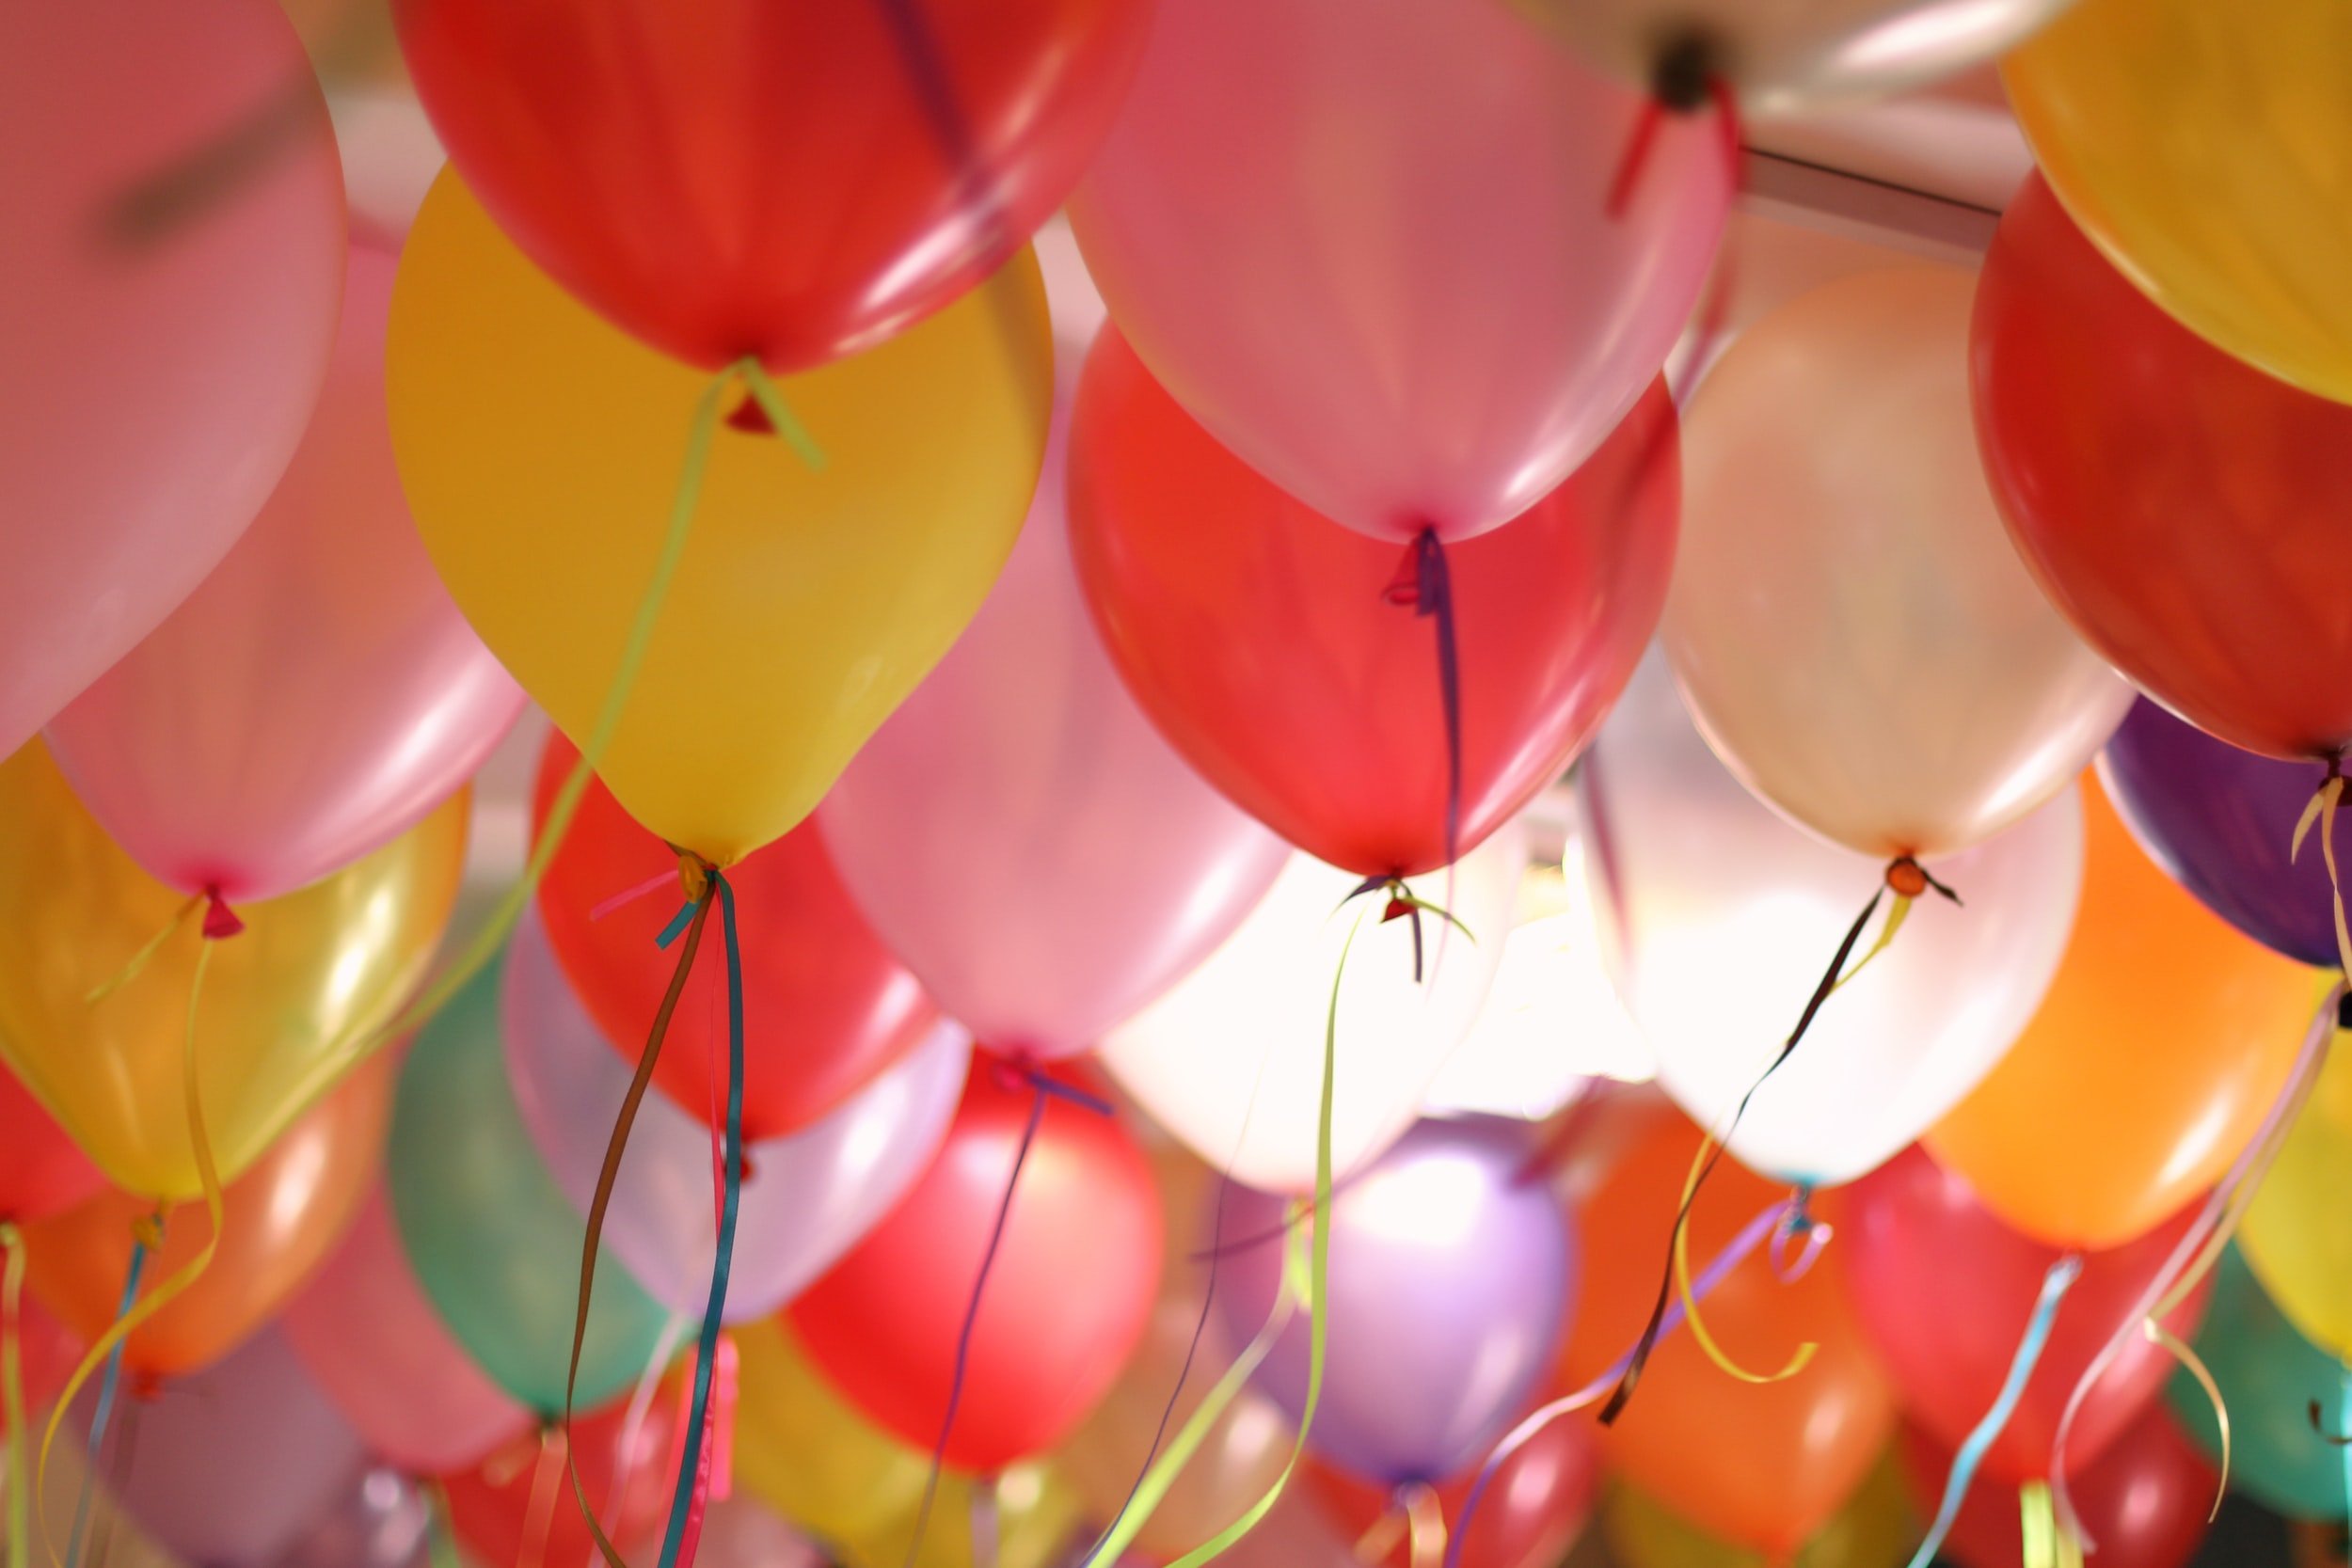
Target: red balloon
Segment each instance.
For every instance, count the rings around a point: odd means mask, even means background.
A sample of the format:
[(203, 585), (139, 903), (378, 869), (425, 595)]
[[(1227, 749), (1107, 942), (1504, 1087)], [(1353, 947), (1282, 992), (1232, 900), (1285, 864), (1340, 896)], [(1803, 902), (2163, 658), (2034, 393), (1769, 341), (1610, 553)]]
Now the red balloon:
[[(825, 1116), (926, 1037), (938, 1016), (915, 980), (871, 931), (841, 885), (814, 825), (804, 824), (727, 871), (737, 897), (744, 972), (747, 1042), (742, 1127), (747, 1142), (792, 1132)], [(677, 853), (629, 817), (600, 783), (593, 781), (537, 894), (549, 942), (578, 995), (616, 1050), (635, 1062), (677, 961), (679, 948), (661, 949), (655, 939), (675, 913), (683, 895), (675, 883), (596, 915), (608, 899), (677, 869)], [(713, 1125), (723, 1116), (728, 1027), (727, 974), (713, 921), (671, 1024), (654, 1081), (689, 1114)], [(536, 832), (579, 752), (553, 732), (543, 754), (533, 800)]]
[[(1444, 864), (1447, 752), (1433, 623), (1386, 597), (1400, 570), (1400, 551), (1316, 515), (1230, 454), (1167, 395), (1115, 330), (1105, 327), (1089, 357), (1073, 413), (1070, 500), (1073, 552), (1104, 639), (1139, 703), (1198, 770), (1280, 834), (1327, 862), (1369, 876), (1416, 874)], [(1458, 852), (1469, 852), (1562, 771), (1591, 736), (1628, 680), (1663, 607), (1677, 521), (1679, 488), (1675, 413), (1657, 383), (1592, 458), (1542, 501), (1502, 529), (1447, 546), (1458, 629), (1462, 779)]]
[(2344, 612), (2342, 585), (2352, 576), (2351, 406), (2312, 396), (2230, 356), (2174, 322), (2093, 249), (2037, 173), (2009, 205), (1980, 275), (1972, 331), (1975, 413), (1988, 477), (2020, 550), (2053, 601), (2107, 661), (2166, 705), (2223, 740), (2282, 758), (2335, 755), (2352, 742), (2352, 617)]
[(21, 1298), (19, 1352), (26, 1409), (37, 1412), (50, 1405), (87, 1354), (87, 1344), (51, 1313), (28, 1291)]
[[(1149, 1162), (1113, 1116), (1049, 1095), (984, 1289), (946, 1463), (983, 1474), (1055, 1446), (1077, 1427), (1135, 1351), (1146, 1325), (1158, 1283), (1164, 1218)], [(1000, 1064), (977, 1063), (941, 1151), (909, 1195), (847, 1258), (794, 1302), (787, 1313), (813, 1362), (869, 1418), (927, 1453), (937, 1440), (949, 1396), (960, 1332), (1037, 1091)]]
[[(1600, 1483), (1600, 1462), (1590, 1421), (1562, 1418), (1544, 1428), (1495, 1476), (1460, 1546), (1459, 1568), (1550, 1568), (1568, 1551), (1590, 1515)], [(1358, 1542), (1389, 1513), (1395, 1492), (1359, 1481), (1318, 1460), (1309, 1460), (1309, 1471), (1325, 1510), (1345, 1538)], [(1438, 1487), (1438, 1500), (1448, 1529), (1457, 1530), (1477, 1472), (1474, 1465)], [(1401, 1534), (1391, 1551), (1373, 1568), (1410, 1568), (1410, 1537)]]
[[(552, 1565), (600, 1561), (564, 1468), (564, 1449), (526, 1433), (469, 1468), (443, 1478), (453, 1528), (474, 1560), (490, 1564), (520, 1563), (532, 1532), (548, 1528), (544, 1555), (529, 1560)], [(633, 1433), (628, 1428), (626, 1400), (573, 1421), (571, 1449), (582, 1486), (607, 1534), (620, 1549), (628, 1550), (665, 1518), (677, 1465), (680, 1422), (671, 1388), (664, 1388)], [(551, 1496), (540, 1498), (549, 1522), (543, 1528), (532, 1516), (534, 1483), (547, 1483)]]
[(105, 1188), (104, 1177), (49, 1114), (6, 1068), (0, 1068), (0, 1222), (24, 1223), (42, 1219), (76, 1206)]
[[(2064, 1254), (2009, 1228), (1984, 1208), (1967, 1184), (1915, 1146), (1846, 1190), (1845, 1220), (1836, 1237), (1859, 1316), (1911, 1415), (1939, 1444), (1957, 1449), (1994, 1403), (2035, 1305), (2044, 1272)], [(2084, 1254), (2082, 1273), (2059, 1305), (2047, 1345), (2010, 1419), (1986, 1455), (1980, 1474), (2010, 1487), (2048, 1476), (2056, 1432), (2073, 1390), (2109, 1339), (2132, 1324), (2131, 1314), (2196, 1217), (2194, 1204), (2153, 1230), (2118, 1247)], [(2096, 1461), (2157, 1395), (2173, 1363), (2161, 1347), (2135, 1332), (2085, 1402), (2069, 1439), (2069, 1465), (2077, 1472)], [(2185, 1340), (2204, 1309), (2205, 1283), (2165, 1323)]]
[[(2139, 1414), (2098, 1459), (2070, 1476), (2070, 1495), (2085, 1528), (2099, 1548), (2093, 1560), (2108, 1568), (2182, 1568), (2196, 1552), (2205, 1534), (2220, 1478), (2159, 1402)], [(2024, 1568), (2022, 1513), (2014, 1491), (1982, 1482), (1969, 1490), (1942, 1552), (1967, 1568)], [(1940, 1500), (1952, 1455), (1923, 1432), (1907, 1424), (1901, 1439), (1903, 1468), (1923, 1517), (1931, 1515)]]
[(430, 119), (468, 186), (525, 253), (584, 303), (664, 353), (712, 369), (753, 355), (773, 372), (805, 369), (872, 345), (946, 304), (993, 271), (1062, 202), (1107, 131), (1139, 59), (1151, 14), (1146, 0), (611, 0), (556, 6), (506, 0), (398, 0), (394, 9), (406, 63)]

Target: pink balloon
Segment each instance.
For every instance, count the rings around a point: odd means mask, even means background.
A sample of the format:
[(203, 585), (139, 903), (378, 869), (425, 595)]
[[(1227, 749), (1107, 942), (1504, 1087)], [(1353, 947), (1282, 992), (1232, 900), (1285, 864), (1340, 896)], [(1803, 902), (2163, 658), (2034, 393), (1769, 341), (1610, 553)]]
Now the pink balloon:
[(1559, 485), (1620, 421), (1661, 366), (1701, 290), (1728, 210), (1732, 170), (1712, 116), (1661, 119), (1621, 215), (1608, 214), (1609, 193), (1645, 108), (1644, 96), (1598, 75), (1494, 0), (1185, 0), (1160, 8), (1144, 63), (1120, 120), (1069, 209), (1085, 258), (1113, 319), (1162, 385), (1232, 451), (1311, 508), (1373, 537), (1407, 541), (1428, 526), (1453, 540), (1505, 523)]
[(973, 623), (941, 663), (856, 756), (816, 815), (841, 879), (877, 931), (944, 1011), (993, 1051), (1054, 1059), (1077, 1054), (1197, 965), (1261, 899), (1287, 859), (1287, 847), (1193, 772), (1136, 706), (1099, 641), (1070, 554), (1062, 504), (1067, 402), (1057, 410), (1037, 497), (1010, 560)]
[[(0, 755), (12, 751), (154, 626), (221, 560), (278, 482), (315, 403), (334, 336), (345, 242), (342, 180), (333, 136), (303, 48), (275, 0), (76, 0), (0, 5)], [(210, 153), (215, 178), (157, 185), (159, 174)], [(267, 131), (251, 156), (222, 163), (220, 150), (262, 122)]]
[(440, 1474), (468, 1467), (521, 1430), (530, 1418), (482, 1373), (449, 1334), (411, 1271), (389, 1204), (380, 1188), (370, 1199), (331, 1257), (293, 1300), (279, 1320), (280, 1330), (311, 1376), (380, 1459), (413, 1474)]
[(151, 635), (50, 722), (47, 738), (79, 796), (114, 838), (157, 878), (189, 892), (215, 886), (230, 901), (267, 899), (313, 881), (387, 842), (423, 817), (474, 771), (519, 714), (523, 694), (474, 635), (436, 576), (407, 511), (394, 465), (383, 386), (384, 341), (395, 264), (390, 256), (363, 246), (351, 250), (342, 325), (325, 392), (294, 460), (259, 516), (216, 571)]

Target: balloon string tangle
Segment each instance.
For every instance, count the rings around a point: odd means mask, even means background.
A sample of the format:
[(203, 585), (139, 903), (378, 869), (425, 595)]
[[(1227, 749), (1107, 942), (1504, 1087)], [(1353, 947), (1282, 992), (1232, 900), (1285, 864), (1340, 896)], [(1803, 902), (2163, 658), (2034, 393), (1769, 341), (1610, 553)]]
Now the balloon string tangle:
[[(1633, 1395), (1660, 1334), (1678, 1277), (1687, 1274), (1686, 1230), (1698, 1196), (1733, 1139), (1754, 1097), (1792, 1054), (1829, 996), (1886, 948), (1907, 915), (1912, 902), (1931, 890), (1958, 904), (1958, 895), (1929, 874), (1915, 858), (1905, 855), (1889, 862), (1883, 881), (1847, 930), (1793, 1028), (1775, 1055), (1744, 1093), (1721, 1132), (1710, 1129), (1701, 1144), (1671, 1228), (1667, 1257), (1651, 1314), (1622, 1377), (1598, 1416), (1603, 1425), (1613, 1424)], [(1890, 891), (1896, 901), (1881, 938), (1850, 971), (1847, 964), (1873, 915)], [(1717, 1363), (1743, 1377), (1748, 1376), (1718, 1354)], [(1783, 1377), (1804, 1363), (1802, 1353)], [(1693, 1329), (1705, 1344), (1704, 1331), (1694, 1323)]]
[(2331, 890), (2334, 929), (2338, 946), (2340, 967), (2347, 976), (2352, 976), (2352, 927), (2348, 927), (2334, 839), (2335, 817), (2344, 788), (2341, 756), (2328, 760), (2327, 775), (2303, 811), (2291, 841), (2290, 863), (2296, 861), (2307, 836), (2316, 821), (2320, 827), (2321, 846)]
[(26, 1262), (22, 1230), (12, 1220), (0, 1223), (0, 1407), (5, 1407), (8, 1568), (31, 1568), (27, 1501), (29, 1471), (25, 1450), (26, 1417), (22, 1365), (22, 1293)]

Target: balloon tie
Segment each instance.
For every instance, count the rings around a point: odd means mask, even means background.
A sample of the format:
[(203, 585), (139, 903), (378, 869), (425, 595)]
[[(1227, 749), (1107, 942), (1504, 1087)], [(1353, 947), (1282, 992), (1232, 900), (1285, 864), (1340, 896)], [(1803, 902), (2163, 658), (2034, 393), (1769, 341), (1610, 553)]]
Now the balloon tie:
[(540, 1427), (538, 1455), (532, 1468), (516, 1568), (543, 1568), (551, 1534), (559, 1472), (572, 1465), (567, 1431), (551, 1423)]
[(1400, 875), (1377, 874), (1365, 878), (1343, 898), (1340, 908), (1366, 895), (1381, 894), (1385, 900), (1379, 921), (1384, 924), (1400, 919), (1409, 919), (1412, 928), (1415, 984), (1421, 984), (1424, 976), (1421, 916), (1426, 911), (1474, 942), (1476, 939), (1469, 927), (1446, 907), (1414, 894)]
[[(1898, 910), (1907, 911), (1909, 901), (1931, 887), (1957, 902), (1957, 895), (1929, 876), (1916, 861), (1905, 855), (1889, 863), (1881, 884), (1847, 930), (1794, 1026), (1771, 1062), (1744, 1092), (1720, 1133), (1711, 1129), (1702, 1140), (1670, 1231), (1667, 1258), (1652, 1311), (1622, 1377), (1598, 1417), (1602, 1425), (1613, 1425), (1632, 1397), (1660, 1335), (1671, 1298), (1681, 1294), (1688, 1308), (1686, 1232), (1695, 1200), (1735, 1135), (1753, 1099), (1797, 1048), (1823, 1004), (1848, 974), (1847, 964), (1868, 923), (1890, 890), (1896, 895)], [(1709, 1349), (1710, 1359), (1738, 1377), (1748, 1375)], [(1711, 1347), (1712, 1339), (1694, 1320), (1692, 1333), (1704, 1347)], [(1801, 1349), (1786, 1377), (1800, 1368), (1812, 1352)], [(1864, 958), (1866, 963), (1892, 940), (1891, 930)], [(1889, 927), (1898, 925), (1899, 916), (1890, 913)]]
[[(1459, 1568), (1464, 1547), (1480, 1505), (1502, 1466), (1556, 1420), (1597, 1402), (1629, 1369), (1640, 1347), (1638, 1342), (1586, 1385), (1533, 1411), (1497, 1444), (1478, 1471), (1458, 1515), (1445, 1555), (1444, 1568)], [(1772, 1235), (1785, 1228), (1795, 1219), (1795, 1204), (1780, 1200), (1758, 1213), (1708, 1264), (1692, 1284), (1692, 1295), (1703, 1300)], [(1667, 1312), (1660, 1336), (1671, 1334), (1684, 1320), (1683, 1306), (1677, 1299)]]
[(241, 934), (245, 929), (245, 923), (229, 905), (216, 884), (211, 884), (202, 891), (205, 911), (202, 931), (208, 941), (224, 940)]
[[(1788, 1218), (1772, 1231), (1768, 1255), (1774, 1275), (1784, 1284), (1794, 1284), (1811, 1271), (1821, 1251), (1834, 1236), (1834, 1227), (1812, 1216), (1809, 1207), (1813, 1192), (1811, 1185), (1801, 1183), (1794, 1188)], [(1802, 1247), (1793, 1260), (1788, 1255), (1790, 1242), (1802, 1241)]]
[(6, 1476), (8, 1568), (31, 1568), (27, 1504), (29, 1471), (25, 1451), (26, 1418), (22, 1365), (22, 1292), (26, 1265), (23, 1231), (12, 1220), (0, 1222), (0, 1407), (4, 1407), (8, 1466)]
[(2216, 1379), (2198, 1352), (2153, 1317), (2141, 1321), (2141, 1326), (2147, 1339), (2166, 1351), (2194, 1380), (2204, 1394), (2216, 1420), (2219, 1442), (2219, 1470), (2207, 1523), (2216, 1521), (2228, 1487), (2233, 1457), (2233, 1433), (2229, 1408)]
[(2298, 858), (2305, 839), (2316, 820), (2320, 826), (2320, 841), (2331, 890), (2334, 925), (2341, 968), (2347, 975), (2352, 975), (2352, 927), (2348, 927), (2333, 832), (2336, 815), (2344, 788), (2341, 757), (2329, 758), (2327, 775), (2301, 815), (2291, 843), (2290, 863)]
[(735, 365), (746, 384), (746, 396), (726, 421), (731, 429), (747, 434), (781, 436), (809, 470), (821, 473), (828, 467), (825, 455), (804, 425), (789, 408), (777, 387), (755, 357), (746, 356)]
[[(596, 1269), (600, 1251), (601, 1234), (626, 1147), (698, 952), (713, 900), (707, 885), (704, 895), (686, 907), (686, 941), (654, 1017), (635, 1071), (617, 1116), (585, 1219), (576, 1314), (562, 1420), (566, 1466), (577, 1506), (609, 1568), (628, 1568), (594, 1513), (572, 1450), (577, 1381), (589, 1323)], [(691, 1444), (681, 1462), (682, 1479), (690, 1483), (696, 1456)], [(725, 1252), (720, 1251), (716, 1272), (723, 1281)], [(713, 876), (709, 885), (723, 888), (724, 883)], [(665, 1565), (671, 1541), (665, 1537)], [(674, 1516), (673, 1529), (681, 1522)]]
[(1955, 1455), (1938, 1510), (1926, 1536), (1910, 1560), (1909, 1568), (1928, 1568), (1945, 1541), (1981, 1461), (2008, 1423), (2045, 1348), (2054, 1320), (2066, 1293), (2083, 1272), (2081, 1255), (2069, 1253), (2053, 1263), (2045, 1273), (2039, 1295), (2004, 1382), (1994, 1401)]

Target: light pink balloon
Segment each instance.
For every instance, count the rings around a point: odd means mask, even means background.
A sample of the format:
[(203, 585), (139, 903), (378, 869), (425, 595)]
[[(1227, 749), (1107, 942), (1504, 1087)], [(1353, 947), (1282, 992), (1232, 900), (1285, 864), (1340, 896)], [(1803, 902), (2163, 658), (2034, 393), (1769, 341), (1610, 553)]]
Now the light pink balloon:
[(1608, 215), (1608, 197), (1645, 103), (1637, 92), (1600, 76), (1498, 0), (1184, 0), (1159, 8), (1145, 61), (1120, 120), (1069, 209), (1086, 261), (1116, 323), (1164, 387), (1232, 451), (1312, 508), (1371, 536), (1406, 541), (1429, 525), (1454, 540), (1506, 522), (1556, 487), (1617, 423), (1662, 365), (1701, 290), (1727, 213), (1732, 170), (1713, 116), (1662, 119), (1622, 215)]
[(342, 325), (325, 391), (298, 451), (259, 516), (218, 568), (163, 624), (50, 722), (50, 747), (80, 797), (114, 838), (159, 879), (191, 892), (215, 886), (231, 901), (271, 898), (325, 876), (406, 831), (470, 776), (520, 713), (523, 694), (475, 636), (435, 574), (407, 510), (392, 457), (383, 383), (384, 343), (395, 261), (365, 246), (352, 249)]
[(973, 623), (945, 658), (856, 756), (816, 816), (837, 871), (869, 922), (941, 1007), (991, 1050), (1054, 1059), (1077, 1054), (1189, 971), (1257, 904), (1287, 859), (1287, 847), (1192, 772), (1136, 706), (1099, 642), (1070, 557), (1062, 503), (1067, 401), (1057, 412), (1038, 493), (1011, 558)]
[[(23, 0), (0, 10), (0, 755), (11, 752), (147, 633), (218, 563), (278, 481), (316, 400), (333, 340), (343, 266), (344, 219), (340, 167), (326, 115), (300, 42), (275, 0)], [(193, 199), (125, 207), (124, 195), (191, 159), (267, 120), (253, 157), (228, 160), (229, 179), (177, 186)]]
[(332, 1256), (294, 1299), (279, 1319), (279, 1329), (308, 1370), (377, 1457), (411, 1474), (440, 1474), (468, 1467), (521, 1430), (530, 1418), (479, 1370), (447, 1330), (411, 1271), (389, 1204), (380, 1189), (371, 1198)]

